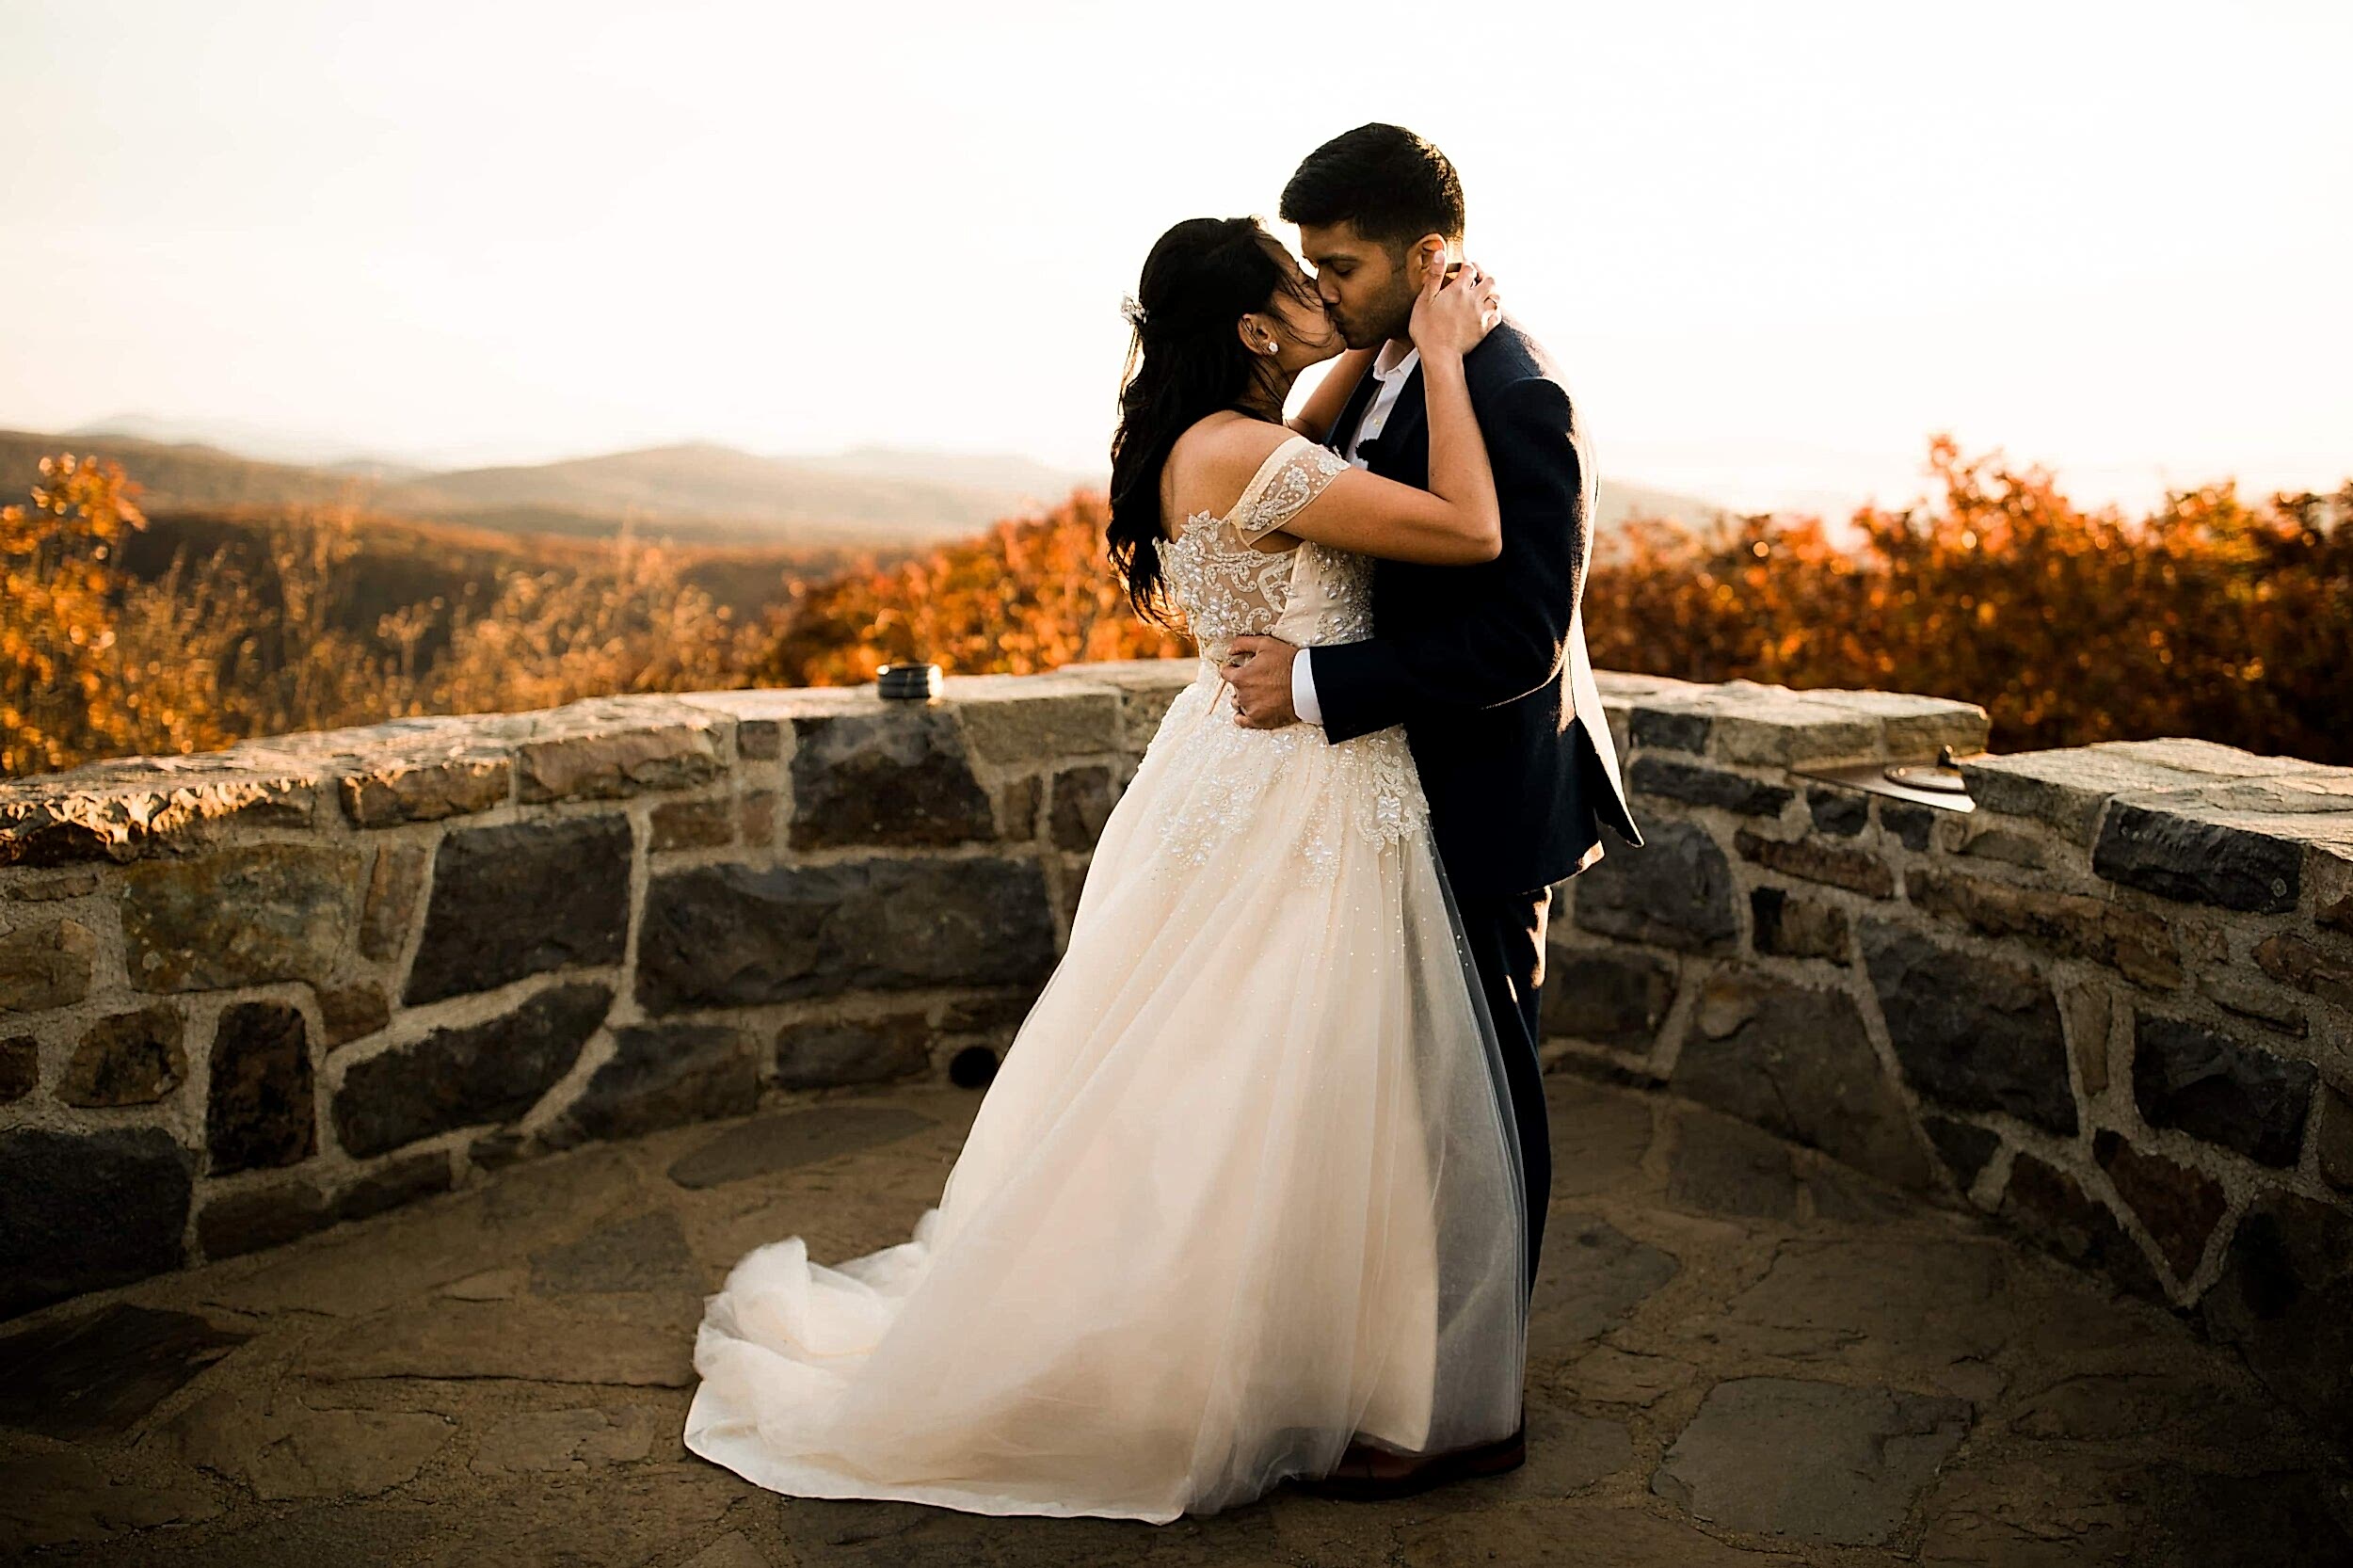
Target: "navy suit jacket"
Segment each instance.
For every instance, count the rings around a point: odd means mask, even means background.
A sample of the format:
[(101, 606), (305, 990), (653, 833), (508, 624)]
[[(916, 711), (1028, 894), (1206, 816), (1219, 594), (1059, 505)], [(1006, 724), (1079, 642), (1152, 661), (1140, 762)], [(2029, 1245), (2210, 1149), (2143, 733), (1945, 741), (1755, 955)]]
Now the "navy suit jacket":
[[(1576, 872), (1600, 856), (1602, 823), (1633, 846), (1642, 841), (1626, 804), (1616, 756), (1584, 641), (1580, 605), (1598, 486), (1583, 431), (1554, 361), (1509, 316), (1464, 359), (1470, 398), (1487, 448), (1498, 497), (1503, 547), (1497, 560), (1462, 567), (1380, 561), (1374, 572), (1371, 638), (1314, 648), (1311, 672), (1327, 740), (1336, 743), (1402, 723), (1431, 805), (1433, 840), (1450, 882), (1465, 896), (1535, 891)], [(1419, 488), (1429, 488), (1426, 392), (1418, 367), (1402, 387), (1382, 432), (1360, 449), (1370, 472)], [(1368, 371), (1334, 425), (1329, 444), (1344, 453), (1378, 386)]]

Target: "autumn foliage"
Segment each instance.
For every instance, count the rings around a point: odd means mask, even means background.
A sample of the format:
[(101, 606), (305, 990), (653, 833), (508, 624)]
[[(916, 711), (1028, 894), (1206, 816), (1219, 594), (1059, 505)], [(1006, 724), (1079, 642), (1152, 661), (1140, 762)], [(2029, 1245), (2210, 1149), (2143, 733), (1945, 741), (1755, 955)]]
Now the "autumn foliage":
[[(2249, 504), (2229, 482), (2176, 494), (2153, 517), (2073, 504), (2045, 472), (1988, 456), (1965, 459), (1948, 437), (1929, 447), (1937, 498), (1914, 508), (1860, 510), (1842, 542), (1817, 518), (1748, 517), (1704, 530), (1641, 520), (1599, 542), (1583, 599), (1589, 644), (1596, 666), (1711, 681), (1737, 678), (1799, 686), (1863, 687), (1951, 696), (1986, 705), (2004, 751), (2180, 733), (2316, 760), (2353, 762), (2353, 731), (2343, 722), (2353, 685), (2353, 481), (2336, 496), (2281, 496)], [(954, 672), (1037, 671), (1073, 661), (1183, 652), (1186, 642), (1136, 620), (1124, 605), (1103, 554), (1101, 497), (1080, 496), (1044, 519), (1001, 524), (985, 537), (888, 572), (852, 572), (811, 595), (755, 668), (763, 683), (815, 684), (870, 680), (876, 663), (925, 657)]]
[(112, 677), (118, 635), (112, 559), (127, 534), (146, 523), (136, 503), (137, 488), (117, 465), (86, 464), (68, 455), (41, 459), (28, 504), (0, 505), (0, 776), (56, 767), (91, 753), (126, 726), (126, 694)]
[(818, 588), (802, 601), (753, 670), (763, 685), (856, 684), (872, 680), (880, 663), (928, 661), (958, 673), (1038, 673), (1076, 662), (1172, 656), (1191, 650), (1182, 636), (1138, 619), (1106, 560), (1104, 537), (1108, 504), (1104, 496), (1081, 492), (1042, 518), (1000, 522), (984, 536), (893, 568), (850, 572)]
[(422, 714), (524, 710), (616, 692), (708, 689), (737, 685), (760, 635), (684, 579), (674, 553), (627, 539), (582, 553), (563, 567), (508, 568), (455, 599), (434, 597), (384, 609), (358, 518), (344, 510), (298, 511), (269, 518), (240, 531), (244, 548), (180, 552), (152, 579), (123, 569), (126, 538), (146, 524), (120, 465), (60, 456), (44, 460), (30, 504), (0, 509), (0, 776), (21, 776), (116, 755), (201, 752), (257, 736)]
[[(362, 552), (359, 520), (325, 511), (267, 520), (243, 552), (183, 552), (160, 575), (126, 572), (123, 547), (143, 526), (135, 487), (115, 465), (59, 456), (45, 464), (28, 504), (0, 508), (0, 775), (29, 774), (110, 755), (204, 750), (252, 736), (417, 714), (530, 709), (605, 693), (865, 682), (882, 663), (928, 659), (955, 673), (1036, 673), (1075, 662), (1184, 654), (1185, 637), (1135, 617), (1104, 557), (1105, 499), (1081, 491), (1057, 508), (900, 565), (861, 565), (814, 583), (786, 582), (787, 607), (761, 619), (732, 615), (684, 576), (677, 553), (626, 541), (554, 565), (504, 569), (459, 595), (406, 602)], [(2242, 500), (2229, 482), (2178, 493), (2146, 518), (2077, 507), (2042, 470), (1962, 454), (1941, 437), (1929, 449), (1935, 496), (1908, 509), (1864, 508), (1840, 536), (1817, 519), (1748, 517), (1704, 529), (1639, 520), (1598, 541), (1584, 594), (1586, 628), (1596, 666), (1700, 680), (1876, 688), (1983, 702), (2003, 751), (2181, 734), (2322, 761), (2353, 761), (2353, 480), (2336, 493)]]
[(1596, 666), (1713, 681), (1738, 677), (1799, 687), (1865, 687), (1962, 698), (1988, 707), (1996, 748), (2010, 751), (2177, 734), (2320, 761), (2353, 762), (2345, 715), (2353, 694), (2353, 480), (2333, 496), (2283, 495), (2251, 505), (2228, 482), (2173, 494), (2156, 514), (2139, 519), (2073, 505), (2042, 469), (2009, 465), (1997, 455), (1964, 459), (1949, 438), (1938, 437), (1929, 454), (1942, 504), (1856, 512), (1853, 542), (1837, 549), (1818, 520), (1744, 519), (1704, 535), (1661, 522), (1636, 523), (1596, 558), (1584, 596), (1590, 646)]

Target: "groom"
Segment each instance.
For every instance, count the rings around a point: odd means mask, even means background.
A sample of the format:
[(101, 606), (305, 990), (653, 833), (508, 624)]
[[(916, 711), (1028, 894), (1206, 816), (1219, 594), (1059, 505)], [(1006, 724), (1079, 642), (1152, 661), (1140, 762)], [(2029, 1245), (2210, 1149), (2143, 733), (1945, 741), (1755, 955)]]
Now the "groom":
[[(1532, 1290), (1550, 1184), (1548, 1129), (1537, 1048), (1549, 887), (1602, 857), (1601, 824), (1639, 846), (1585, 645), (1579, 610), (1597, 483), (1577, 418), (1551, 357), (1508, 315), (1464, 360), (1470, 398), (1489, 452), (1502, 521), (1502, 553), (1493, 563), (1448, 567), (1380, 561), (1373, 584), (1373, 637), (1305, 650), (1271, 637), (1237, 637), (1232, 650), (1253, 656), (1225, 670), (1242, 726), (1273, 729), (1301, 721), (1321, 726), (1333, 744), (1402, 723), (1430, 802), (1434, 843), (1456, 899), (1503, 1053), (1527, 1186), (1529, 1289)], [(1407, 325), (1431, 254), (1460, 258), (1465, 211), (1457, 173), (1440, 151), (1400, 126), (1372, 122), (1333, 139), (1305, 158), (1281, 196), (1280, 216), (1296, 226), (1329, 314), (1351, 348), (1382, 347), (1326, 439), (1350, 462), (1394, 481), (1429, 486), (1425, 394)], [(1353, 1446), (1337, 1475), (1361, 1482), (1357, 1495), (1417, 1489), (1433, 1479), (1393, 1455)], [(1517, 1464), (1518, 1433), (1471, 1472)]]

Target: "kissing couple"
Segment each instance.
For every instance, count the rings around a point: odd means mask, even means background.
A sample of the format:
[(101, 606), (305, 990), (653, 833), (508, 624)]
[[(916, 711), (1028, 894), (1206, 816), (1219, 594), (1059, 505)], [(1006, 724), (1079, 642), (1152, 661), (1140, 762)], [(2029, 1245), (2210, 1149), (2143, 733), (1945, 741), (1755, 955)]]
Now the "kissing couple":
[[(1550, 887), (1601, 857), (1601, 825), (1637, 845), (1579, 618), (1596, 485), (1581, 425), (1552, 358), (1501, 309), (1496, 277), (1464, 257), (1465, 204), (1456, 169), (1435, 147), (1397, 125), (1371, 123), (1309, 153), (1280, 197), (1299, 256), (1250, 217), (1180, 221), (1153, 245), (1127, 310), (1133, 330), (1112, 451), (1108, 557), (1139, 614), (1182, 624), (1200, 654), (1099, 836), (1062, 958), (1011, 1043), (940, 1194), (904, 1242), (827, 1266), (795, 1234), (748, 1252), (704, 1307), (685, 1445), (765, 1488), (798, 1497), (905, 1499), (982, 1513), (1172, 1519), (1241, 1505), (1284, 1483), (1330, 1496), (1388, 1497), (1523, 1463), (1526, 1334), (1551, 1178), (1537, 1010)], [(1301, 372), (1337, 358), (1296, 417), (1283, 415)]]

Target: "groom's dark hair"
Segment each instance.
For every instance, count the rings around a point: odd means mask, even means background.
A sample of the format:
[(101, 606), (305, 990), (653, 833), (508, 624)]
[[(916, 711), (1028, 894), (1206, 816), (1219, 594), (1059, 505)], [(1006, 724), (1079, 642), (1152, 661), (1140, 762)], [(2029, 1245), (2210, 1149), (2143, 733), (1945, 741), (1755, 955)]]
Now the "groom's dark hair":
[(1458, 241), (1465, 231), (1465, 201), (1455, 168), (1436, 147), (1401, 126), (1373, 121), (1323, 143), (1305, 159), (1280, 196), (1280, 217), (1292, 224), (1324, 226), (1350, 221), (1366, 239), (1394, 249), (1433, 232)]

